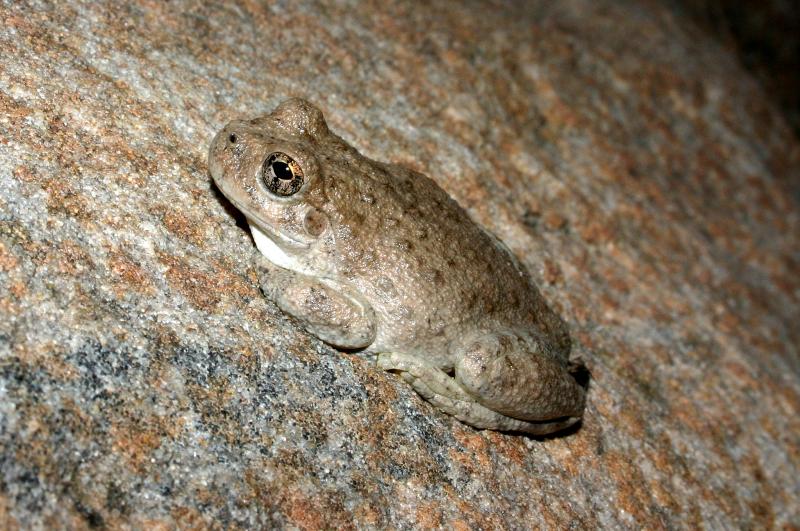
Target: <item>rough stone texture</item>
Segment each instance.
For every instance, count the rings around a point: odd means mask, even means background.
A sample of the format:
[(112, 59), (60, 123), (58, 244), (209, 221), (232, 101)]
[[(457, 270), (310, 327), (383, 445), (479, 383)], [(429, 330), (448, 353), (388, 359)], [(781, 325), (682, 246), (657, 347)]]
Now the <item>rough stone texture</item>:
[[(0, 8), (0, 523), (2, 529), (68, 528), (443, 527), (458, 528), (597, 527), (777, 527), (800, 525), (800, 356), (800, 244), (800, 150), (788, 126), (732, 54), (674, 9), (656, 2), (584, 1), (507, 3), (408, 3), (108, 2), (6, 2)], [(211, 185), (204, 158), (210, 137), (228, 119), (268, 110), (290, 94), (307, 97), (322, 107), (332, 128), (370, 157), (406, 164), (430, 175), (519, 255), (570, 327), (576, 347), (594, 375), (583, 427), (550, 440), (477, 431), (437, 412), (394, 376), (380, 372), (355, 355), (336, 352), (304, 333), (258, 292), (257, 253), (242, 223)]]

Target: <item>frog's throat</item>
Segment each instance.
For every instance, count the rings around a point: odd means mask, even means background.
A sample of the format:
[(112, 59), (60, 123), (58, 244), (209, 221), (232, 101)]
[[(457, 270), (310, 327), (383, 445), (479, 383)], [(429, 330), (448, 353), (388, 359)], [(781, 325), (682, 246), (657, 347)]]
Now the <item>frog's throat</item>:
[(287, 240), (269, 231), (263, 230), (252, 221), (248, 219), (248, 223), (257, 248), (269, 261), (278, 266), (295, 271), (302, 272), (303, 269), (295, 253), (288, 252), (280, 245), (275, 240), (281, 240), (288, 248), (295, 248), (298, 252), (308, 247), (296, 241)]

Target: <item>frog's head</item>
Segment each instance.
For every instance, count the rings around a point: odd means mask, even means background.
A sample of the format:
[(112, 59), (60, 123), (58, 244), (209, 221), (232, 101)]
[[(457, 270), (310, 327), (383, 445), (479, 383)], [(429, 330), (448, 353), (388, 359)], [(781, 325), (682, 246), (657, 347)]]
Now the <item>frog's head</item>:
[(281, 104), (270, 114), (250, 120), (235, 120), (226, 125), (215, 137), (210, 148), (208, 162), (210, 173), (220, 190), (246, 217), (259, 250), (276, 264), (296, 270), (296, 257), (301, 255), (330, 230), (330, 220), (323, 210), (325, 196), (319, 162), (314, 154), (318, 145), (336, 137), (329, 132), (321, 112), (313, 105), (301, 99), (290, 99)]

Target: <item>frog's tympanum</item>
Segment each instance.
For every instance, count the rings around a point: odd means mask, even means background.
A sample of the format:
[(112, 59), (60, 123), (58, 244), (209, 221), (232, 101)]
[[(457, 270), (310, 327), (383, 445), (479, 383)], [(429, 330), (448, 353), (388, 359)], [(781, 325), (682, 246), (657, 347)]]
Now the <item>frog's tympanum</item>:
[(462, 208), (430, 178), (406, 168), (368, 159), (329, 130), (319, 109), (302, 99), (288, 99), (267, 116), (229, 122), (214, 138), (209, 155), (209, 170), (220, 191), (246, 216), (257, 248), (274, 266), (262, 281), (264, 291), (282, 310), (298, 319), (311, 334), (340, 349), (360, 350), (373, 356), (380, 368), (397, 373), (423, 397), (439, 408), (473, 427), (547, 434), (575, 424), (583, 414), (585, 390), (574, 378), (580, 364), (569, 361), (570, 340), (564, 322), (549, 309), (524, 267), (498, 239), (474, 223)]

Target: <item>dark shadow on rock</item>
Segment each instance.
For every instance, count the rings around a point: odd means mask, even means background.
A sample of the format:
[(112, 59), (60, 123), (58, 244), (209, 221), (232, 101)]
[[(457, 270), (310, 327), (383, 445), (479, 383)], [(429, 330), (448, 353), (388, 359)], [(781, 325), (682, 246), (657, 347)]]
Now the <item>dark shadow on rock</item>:
[(234, 219), (237, 226), (247, 232), (252, 240), (252, 237), (246, 217), (228, 200), (214, 182), (212, 181), (211, 186), (211, 190), (215, 197), (223, 207), (227, 213)]

